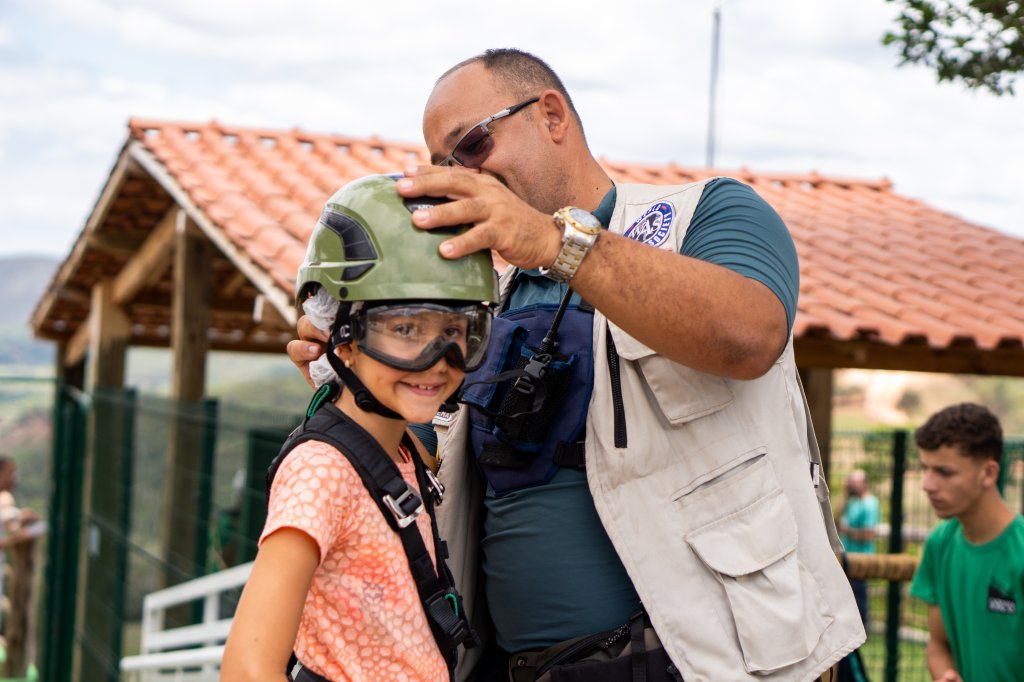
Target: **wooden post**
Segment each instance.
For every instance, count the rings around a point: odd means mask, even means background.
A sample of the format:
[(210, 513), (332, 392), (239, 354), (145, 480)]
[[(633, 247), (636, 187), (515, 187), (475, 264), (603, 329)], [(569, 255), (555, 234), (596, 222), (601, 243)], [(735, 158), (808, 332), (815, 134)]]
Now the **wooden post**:
[(8, 678), (24, 678), (27, 674), (29, 664), (34, 657), (34, 645), (32, 616), (34, 607), (33, 591), (35, 580), (35, 553), (36, 541), (35, 537), (30, 537), (11, 546), (6, 554), (8, 559), (6, 589), (6, 612), (4, 620), (4, 634), (6, 642), (6, 657), (3, 667), (3, 677)]
[(826, 482), (831, 472), (831, 447), (833, 383), (832, 370), (827, 368), (800, 368), (799, 372), (810, 410), (815, 434), (819, 445), (824, 473)]
[(94, 285), (88, 323), (88, 355), (86, 369), (86, 384), (92, 396), (92, 406), (89, 412), (83, 481), (84, 488), (82, 536), (79, 554), (79, 587), (77, 596), (76, 629), (81, 637), (74, 651), (73, 678), (77, 680), (117, 680), (116, 667), (121, 647), (121, 615), (114, 607), (121, 602), (125, 587), (122, 580), (126, 556), (123, 540), (110, 530), (120, 527), (128, 506), (127, 491), (111, 483), (130, 463), (129, 443), (124, 442), (125, 407), (112, 397), (123, 388), (130, 323), (124, 312), (114, 303), (112, 279), (105, 279)]
[[(165, 576), (165, 587), (199, 575), (195, 561), (197, 539), (204, 535), (196, 530), (201, 525), (204, 529), (209, 519), (196, 519), (201, 486), (210, 485), (209, 481), (200, 480), (203, 446), (203, 411), (201, 401), (204, 392), (206, 360), (210, 314), (210, 274), (213, 251), (211, 245), (187, 218), (184, 212), (179, 212), (174, 257), (174, 289), (172, 307), (172, 397), (176, 402), (176, 414), (171, 423), (166, 469), (162, 537), (164, 556), (168, 566)], [(188, 610), (168, 614), (169, 620), (188, 617)]]

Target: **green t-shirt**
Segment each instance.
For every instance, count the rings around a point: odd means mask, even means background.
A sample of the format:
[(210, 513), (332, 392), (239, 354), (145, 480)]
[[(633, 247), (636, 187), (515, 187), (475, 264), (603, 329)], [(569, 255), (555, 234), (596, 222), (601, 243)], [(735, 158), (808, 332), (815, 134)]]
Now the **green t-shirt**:
[(965, 538), (959, 520), (944, 521), (927, 538), (922, 559), (911, 586), (911, 595), (940, 607), (944, 625), (958, 670), (965, 682), (1012, 682), (1024, 679), (1024, 517), (1018, 516), (996, 539), (981, 545), (970, 544)]

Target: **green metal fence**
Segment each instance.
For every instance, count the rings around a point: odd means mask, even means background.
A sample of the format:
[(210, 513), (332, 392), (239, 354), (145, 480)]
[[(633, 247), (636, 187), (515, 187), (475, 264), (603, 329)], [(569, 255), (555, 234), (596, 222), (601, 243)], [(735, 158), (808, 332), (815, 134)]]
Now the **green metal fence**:
[[(172, 583), (252, 560), (265, 512), (264, 471), (288, 432), (299, 422), (298, 413), (255, 411), (223, 402), (186, 404), (130, 391), (102, 391), (90, 395), (64, 385), (39, 384), (52, 406), (52, 437), (37, 461), (48, 460), (50, 537), (46, 550), (39, 620), (38, 666), (45, 682), (71, 682), (75, 656), (90, 680), (116, 680), (119, 658), (137, 652), (142, 598), (148, 593)], [(925, 536), (937, 521), (921, 489), (916, 452), (907, 431), (836, 432), (831, 443), (830, 485), (837, 510), (842, 501), (842, 481), (852, 468), (864, 468), (882, 505), (883, 525), (877, 543), (877, 551), (919, 553)], [(925, 604), (907, 596), (908, 584), (870, 581), (869, 639), (862, 652), (872, 680), (905, 681), (929, 680), (923, 656), (927, 629)], [(164, 503), (170, 444), (186, 423), (201, 453), (196, 458), (194, 504), (171, 511)], [(117, 448), (122, 466), (100, 473), (92, 511), (83, 511), (83, 496), (90, 483), (84, 465), (92, 427), (108, 430), (92, 447)], [(1006, 498), (1016, 509), (1024, 509), (1024, 439), (1009, 438), (1003, 485)], [(166, 557), (161, 538), (169, 516), (171, 528), (190, 528), (196, 539), (187, 556)], [(81, 595), (76, 588), (84, 565), (90, 572), (88, 589)], [(123, 500), (113, 513), (96, 506), (96, 500)], [(223, 615), (233, 612), (237, 595), (224, 598)], [(198, 615), (188, 608), (172, 617), (186, 621)], [(0, 378), (0, 400), (11, 382)], [(0, 450), (6, 447), (0, 430)]]
[[(199, 404), (182, 403), (160, 397), (139, 395), (132, 391), (98, 391), (90, 395), (58, 385), (54, 411), (53, 480), (50, 509), (52, 539), (49, 548), (40, 617), (39, 665), (43, 681), (68, 682), (76, 675), (74, 661), (78, 657), (78, 679), (119, 680), (119, 658), (138, 652), (142, 599), (148, 592), (253, 559), (265, 511), (263, 472), (287, 434), (299, 421), (297, 414), (260, 412), (210, 400)], [(172, 510), (165, 504), (167, 481), (175, 472), (168, 469), (170, 444), (181, 438), (182, 427), (199, 435), (198, 471), (190, 472), (197, 483), (192, 504)], [(116, 447), (124, 449), (123, 466), (100, 473), (100, 490), (94, 485), (93, 511), (83, 510), (83, 493), (90, 483), (82, 466), (91, 441), (94, 447)], [(163, 546), (168, 522), (172, 529), (187, 530), (195, 536), (194, 549), (185, 556), (167, 557)], [(167, 614), (167, 625), (194, 623), (201, 614), (197, 607)], [(90, 437), (90, 421), (101, 415), (107, 437)], [(98, 500), (121, 499), (114, 515), (96, 509)], [(76, 590), (83, 565), (91, 572), (83, 595)], [(226, 598), (221, 606), (224, 617), (233, 612), (238, 595)]]

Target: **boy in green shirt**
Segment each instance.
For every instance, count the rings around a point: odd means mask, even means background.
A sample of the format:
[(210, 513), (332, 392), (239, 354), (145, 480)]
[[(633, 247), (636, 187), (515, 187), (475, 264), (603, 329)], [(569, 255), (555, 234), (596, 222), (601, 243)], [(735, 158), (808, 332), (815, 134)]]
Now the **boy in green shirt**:
[(923, 475), (923, 488), (942, 523), (929, 534), (921, 561), (911, 587), (911, 594), (929, 603), (929, 640), (926, 650), (927, 665), (933, 678), (942, 682), (1005, 681), (1021, 680), (1024, 665), (1024, 518), (1010, 510), (996, 487), (1003, 447), (1001, 428), (997, 418), (983, 406), (967, 403), (948, 407), (931, 416), (915, 433)]

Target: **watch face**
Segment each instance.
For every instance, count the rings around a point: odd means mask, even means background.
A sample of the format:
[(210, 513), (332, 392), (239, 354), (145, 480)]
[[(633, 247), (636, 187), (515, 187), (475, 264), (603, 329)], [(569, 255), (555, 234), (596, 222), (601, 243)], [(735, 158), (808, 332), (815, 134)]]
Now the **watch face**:
[(602, 227), (601, 223), (591, 214), (577, 207), (571, 207), (568, 212), (570, 217), (578, 223), (585, 229), (590, 232), (599, 231)]

